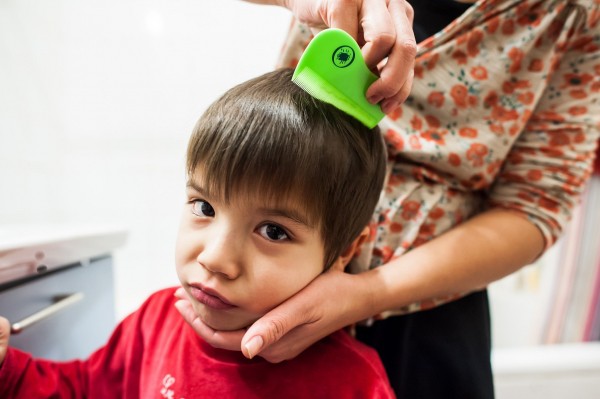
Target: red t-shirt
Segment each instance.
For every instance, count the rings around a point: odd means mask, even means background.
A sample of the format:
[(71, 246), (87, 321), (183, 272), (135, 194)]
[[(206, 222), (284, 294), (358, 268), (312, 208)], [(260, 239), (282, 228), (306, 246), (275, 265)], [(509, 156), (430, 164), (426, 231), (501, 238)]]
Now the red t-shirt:
[(34, 359), (29, 355), (11, 347), (0, 369), (0, 398), (80, 397), (95, 398), (216, 398), (220, 399), (233, 398), (395, 398), (384, 369), (375, 351), (340, 331), (316, 343), (294, 359), (273, 365), (260, 358), (249, 360), (243, 357), (240, 352), (217, 349), (204, 342), (185, 322), (174, 307), (174, 288), (156, 292), (135, 312), (126, 318), (116, 329), (107, 344), (84, 361), (57, 362)]

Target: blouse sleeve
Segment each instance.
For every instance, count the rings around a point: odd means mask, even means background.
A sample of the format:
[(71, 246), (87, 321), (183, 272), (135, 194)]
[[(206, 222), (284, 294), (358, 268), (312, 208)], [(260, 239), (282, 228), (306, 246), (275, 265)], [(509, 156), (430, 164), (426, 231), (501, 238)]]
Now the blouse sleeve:
[(563, 54), (557, 55), (552, 60), (554, 71), (551, 75), (540, 102), (533, 112), (518, 140), (514, 144), (490, 194), (492, 205), (520, 211), (540, 229), (544, 236), (547, 249), (555, 242), (570, 217), (588, 178), (591, 174), (600, 130), (600, 36), (597, 31), (599, 25), (597, 20), (598, 10), (590, 10), (586, 26), (575, 33), (565, 42)]

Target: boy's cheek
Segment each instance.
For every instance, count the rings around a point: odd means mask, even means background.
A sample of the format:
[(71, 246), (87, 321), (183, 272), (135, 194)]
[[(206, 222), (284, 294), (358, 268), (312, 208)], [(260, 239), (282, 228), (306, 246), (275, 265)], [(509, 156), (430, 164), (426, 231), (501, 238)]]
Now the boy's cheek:
[(179, 238), (178, 238), (176, 242), (175, 251), (175, 264), (178, 270), (185, 262), (184, 259), (184, 248), (182, 243)]
[(175, 265), (178, 276), (182, 279), (188, 277), (192, 277), (187, 274), (193, 271), (198, 264), (196, 260), (197, 258), (197, 253), (189, 249), (189, 247), (184, 244), (180, 244), (178, 243), (176, 247), (174, 259), (175, 261)]
[(198, 240), (194, 240), (194, 237), (191, 230), (182, 224), (179, 230), (176, 241), (175, 250), (176, 259), (178, 262), (180, 261), (184, 262), (197, 255), (197, 251), (196, 247), (198, 243)]

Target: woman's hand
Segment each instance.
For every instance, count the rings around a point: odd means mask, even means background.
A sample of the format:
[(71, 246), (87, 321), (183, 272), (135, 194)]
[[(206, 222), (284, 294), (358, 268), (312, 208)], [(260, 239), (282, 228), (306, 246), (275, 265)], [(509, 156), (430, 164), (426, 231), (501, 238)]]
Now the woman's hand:
[(293, 358), (318, 340), (344, 327), (368, 317), (374, 313), (372, 305), (372, 285), (369, 281), (369, 272), (354, 276), (337, 270), (331, 270), (316, 278), (312, 283), (282, 304), (270, 311), (246, 330), (230, 331), (215, 331), (203, 323), (195, 314), (190, 304), (185, 298), (185, 292), (181, 288), (176, 294), (181, 300), (176, 303), (177, 308), (185, 319), (204, 340), (215, 347), (232, 350), (241, 350), (246, 357), (250, 358), (259, 355), (268, 361), (274, 363)]
[(7, 352), (9, 339), (10, 335), (10, 324), (8, 320), (0, 316), (0, 364), (1, 366), (5, 358)]
[(250, 0), (259, 3), (279, 4), (289, 9), (299, 21), (311, 27), (322, 29), (329, 27), (342, 29), (354, 37), (362, 48), (366, 63), (373, 70), (378, 70), (380, 78), (372, 84), (367, 91), (366, 96), (371, 103), (381, 103), (382, 110), (386, 113), (392, 112), (404, 102), (410, 93), (413, 81), (413, 70), (417, 47), (412, 27), (413, 19), (413, 9), (406, 0)]

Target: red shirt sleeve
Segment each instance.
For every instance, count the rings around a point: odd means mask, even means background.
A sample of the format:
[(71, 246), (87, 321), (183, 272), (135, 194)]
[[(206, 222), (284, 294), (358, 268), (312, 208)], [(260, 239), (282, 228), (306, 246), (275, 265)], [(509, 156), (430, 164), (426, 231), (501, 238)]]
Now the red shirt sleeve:
[(84, 364), (78, 360), (60, 363), (43, 360), (35, 360), (29, 354), (13, 348), (9, 348), (4, 361), (0, 369), (0, 396), (7, 399), (14, 398), (71, 397), (84, 397), (87, 389)]
[(86, 360), (76, 360), (60, 362), (34, 358), (29, 354), (14, 348), (9, 348), (4, 361), (0, 368), (0, 397), (5, 399), (18, 398), (40, 398), (44, 397), (61, 398), (121, 398), (125, 396), (138, 397), (141, 365), (144, 342), (141, 327), (150, 299), (135, 312), (127, 317), (117, 326), (106, 345), (95, 352)]

